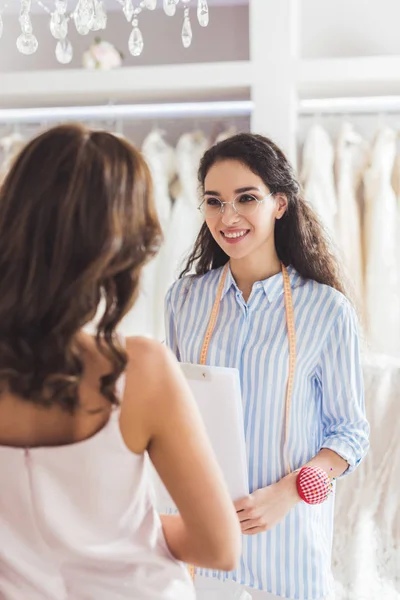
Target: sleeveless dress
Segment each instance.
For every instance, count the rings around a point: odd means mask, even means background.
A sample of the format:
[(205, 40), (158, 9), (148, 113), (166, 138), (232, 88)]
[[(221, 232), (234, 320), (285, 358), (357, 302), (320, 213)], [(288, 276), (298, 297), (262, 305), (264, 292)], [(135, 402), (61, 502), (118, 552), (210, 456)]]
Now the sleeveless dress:
[[(203, 222), (203, 218), (198, 209), (199, 203), (197, 172), (200, 161), (208, 146), (208, 142), (201, 131), (183, 134), (177, 144), (176, 151), (177, 168), (181, 186), (181, 191), (173, 206), (170, 222), (165, 237), (165, 243), (161, 251), (157, 284), (157, 296), (164, 299), (169, 289), (179, 275), (193, 247)], [(158, 339), (165, 339), (164, 312), (158, 327)]]
[(8, 600), (195, 600), (195, 593), (186, 567), (172, 556), (167, 547), (158, 514), (155, 509), (154, 494), (149, 471), (150, 460), (147, 453), (139, 455), (132, 453), (125, 445), (119, 427), (119, 409), (116, 408), (103, 429), (87, 440), (69, 445), (28, 449), (0, 446), (0, 599)]
[(311, 128), (304, 143), (302, 159), (301, 181), (304, 187), (304, 192), (305, 198), (313, 207), (320, 219), (332, 242), (336, 242), (336, 227), (337, 205), (333, 166), (334, 166), (334, 150), (329, 135), (322, 126), (316, 123)]
[(396, 195), (393, 189), (391, 179), (396, 154), (397, 132), (387, 127), (382, 127), (378, 132), (371, 152), (370, 165), (364, 176), (365, 198), (365, 242), (366, 272), (365, 281), (367, 325), (371, 352), (395, 356), (400, 356), (400, 309), (399, 296), (400, 284), (398, 226), (398, 212)]
[(352, 285), (352, 290), (360, 313), (364, 316), (364, 308), (363, 304), (364, 296), (363, 265), (361, 222), (361, 210), (357, 196), (357, 174), (356, 167), (359, 156), (362, 152), (361, 147), (363, 143), (362, 139), (356, 132), (350, 123), (344, 122), (341, 127), (337, 141), (335, 166), (336, 174), (338, 212), (337, 219), (337, 231), (340, 254), (347, 276)]
[[(140, 293), (134, 305), (121, 322), (119, 329), (125, 336), (142, 335), (156, 338), (160, 341), (164, 340), (163, 327), (160, 334), (159, 322), (163, 323), (164, 315), (163, 311), (165, 294), (161, 295), (157, 294), (157, 285), (159, 268), (163, 249), (143, 268), (140, 283)], [(172, 205), (169, 190), (169, 182), (176, 170), (175, 165), (175, 149), (166, 143), (162, 131), (154, 130), (145, 139), (142, 146), (142, 153), (151, 171), (153, 186), (155, 206), (163, 234), (168, 230)]]

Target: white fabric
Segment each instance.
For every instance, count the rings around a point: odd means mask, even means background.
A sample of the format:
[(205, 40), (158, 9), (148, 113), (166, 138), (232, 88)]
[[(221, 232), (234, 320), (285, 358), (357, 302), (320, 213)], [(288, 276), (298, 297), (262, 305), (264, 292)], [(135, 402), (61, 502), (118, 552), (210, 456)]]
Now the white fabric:
[(0, 139), (0, 182), (3, 181), (9, 170), (15, 158), (19, 153), (25, 145), (26, 141), (22, 135), (18, 133), (13, 133), (9, 135)]
[(388, 128), (382, 128), (379, 132), (372, 148), (370, 166), (364, 176), (366, 211), (365, 219), (366, 291), (366, 313), (370, 345), (373, 352), (394, 355), (400, 355), (400, 304), (399, 300), (400, 280), (400, 270), (398, 262), (398, 241), (399, 237), (397, 200), (391, 184), (391, 179), (396, 151), (396, 132)]
[(219, 133), (215, 140), (215, 144), (224, 141), (229, 138), (237, 134), (237, 128), (233, 126), (231, 126), (231, 127)]
[[(143, 270), (140, 285), (140, 292), (134, 306), (125, 317), (120, 325), (120, 329), (124, 335), (146, 335), (163, 340), (163, 329), (159, 327), (164, 318), (164, 292), (160, 295), (157, 284), (158, 275), (162, 259), (159, 253)], [(173, 148), (167, 144), (161, 131), (155, 130), (148, 135), (143, 144), (142, 151), (152, 174), (154, 197), (157, 213), (164, 235), (168, 228), (171, 212), (171, 199), (169, 193), (169, 182), (173, 177), (176, 171), (175, 153)]]
[(137, 455), (129, 451), (123, 441), (119, 427), (119, 411), (115, 410), (106, 426), (89, 440), (67, 446), (27, 450), (16, 448), (0, 447), (0, 527), (1, 534), (0, 555), (0, 599), (8, 600), (195, 600), (195, 593), (186, 567), (174, 559), (167, 548), (159, 517), (154, 508), (153, 491), (149, 476), (147, 454)]
[[(392, 175), (392, 183), (396, 198), (397, 206), (397, 230), (400, 234), (400, 154), (397, 154), (395, 159), (393, 172)], [(400, 270), (400, 242), (398, 238), (397, 243), (397, 250), (398, 258), (397, 262)], [(400, 272), (399, 274), (399, 287), (398, 296), (400, 300)]]
[[(196, 576), (195, 581), (195, 585), (197, 596), (197, 600), (283, 600), (282, 597), (277, 596), (264, 591), (257, 590), (239, 585), (230, 581), (222, 582), (214, 578), (201, 576)], [(332, 596), (329, 600), (333, 600)]]
[(357, 304), (362, 312), (364, 295), (363, 282), (363, 269), (362, 246), (360, 215), (360, 208), (356, 193), (356, 157), (359, 153), (362, 140), (351, 124), (346, 122), (342, 125), (337, 142), (336, 155), (336, 177), (338, 210), (337, 221), (338, 246), (347, 272), (348, 278), (353, 288)]
[(366, 411), (371, 425), (371, 449), (357, 471), (350, 477), (338, 482), (336, 491), (335, 530), (333, 549), (333, 571), (336, 584), (336, 600), (400, 600), (400, 430), (400, 362), (376, 356), (364, 361)]
[[(201, 132), (185, 133), (179, 140), (176, 149), (177, 168), (181, 185), (181, 192), (173, 207), (171, 219), (165, 238), (165, 243), (160, 255), (160, 266), (158, 274), (158, 282), (157, 295), (164, 298), (184, 266), (185, 261), (192, 249), (202, 224), (203, 219), (198, 209), (199, 201), (197, 173), (200, 161), (208, 145), (207, 140)], [(164, 315), (157, 325), (158, 335), (165, 337)]]
[(328, 133), (318, 124), (314, 124), (308, 133), (303, 149), (301, 178), (304, 188), (305, 199), (310, 202), (318, 215), (331, 238), (335, 240), (335, 219), (337, 211), (337, 204), (334, 180), (334, 173), (333, 169), (334, 161), (334, 151)]

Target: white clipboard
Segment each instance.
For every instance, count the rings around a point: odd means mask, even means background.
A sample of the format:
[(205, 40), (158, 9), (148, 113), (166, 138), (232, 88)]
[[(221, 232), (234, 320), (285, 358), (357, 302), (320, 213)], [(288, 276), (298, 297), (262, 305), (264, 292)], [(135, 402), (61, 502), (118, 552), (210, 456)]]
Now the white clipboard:
[[(181, 368), (187, 380), (195, 399), (202, 417), (212, 446), (233, 501), (241, 499), (249, 494), (248, 480), (247, 457), (244, 433), (244, 424), (239, 371), (232, 368), (203, 366), (185, 363), (181, 363)], [(166, 489), (158, 477), (156, 483), (157, 507), (163, 512), (177, 509)]]

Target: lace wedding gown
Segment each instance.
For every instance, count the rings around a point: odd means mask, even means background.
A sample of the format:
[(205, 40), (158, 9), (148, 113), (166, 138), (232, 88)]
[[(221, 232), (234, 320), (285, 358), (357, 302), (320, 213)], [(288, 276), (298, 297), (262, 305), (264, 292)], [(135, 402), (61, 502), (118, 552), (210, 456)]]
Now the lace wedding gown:
[(366, 409), (371, 425), (371, 448), (361, 465), (351, 476), (337, 482), (335, 510), (335, 527), (333, 549), (333, 571), (336, 584), (336, 600), (400, 600), (400, 446), (398, 442), (400, 435), (399, 405), (400, 399), (400, 361), (386, 357), (370, 356), (363, 360), (366, 395)]
[(17, 133), (13, 133), (0, 139), (0, 184), (7, 174), (9, 170), (14, 159), (24, 146), (26, 142), (23, 136)]
[[(200, 229), (203, 221), (201, 214), (198, 210), (199, 202), (197, 173), (200, 161), (208, 145), (207, 140), (201, 132), (183, 134), (176, 147), (176, 153), (177, 169), (180, 181), (181, 190), (173, 206), (171, 218), (165, 237), (165, 243), (160, 256), (160, 261), (157, 292), (158, 297), (164, 298), (169, 288), (179, 275), (184, 266), (185, 260), (191, 251)], [(157, 333), (159, 338), (164, 335), (164, 315), (157, 323)]]
[(347, 278), (352, 286), (357, 306), (363, 314), (363, 305), (364, 295), (362, 242), (360, 216), (360, 208), (356, 193), (357, 181), (356, 169), (358, 156), (361, 151), (362, 138), (354, 131), (353, 126), (349, 123), (343, 123), (339, 133), (336, 149), (335, 167), (336, 175), (337, 201), (338, 208), (337, 221), (337, 241), (340, 254), (347, 274)]
[(334, 151), (328, 133), (318, 124), (314, 124), (309, 131), (304, 144), (302, 158), (302, 162), (301, 179), (304, 189), (305, 198), (313, 207), (332, 240), (336, 240), (335, 231), (335, 219), (337, 211), (337, 204), (334, 180)]
[[(143, 270), (141, 280), (140, 293), (134, 306), (121, 323), (120, 328), (124, 335), (146, 335), (160, 339), (158, 323), (163, 320), (164, 308), (164, 297), (157, 294), (157, 281), (159, 274), (161, 257), (159, 253)], [(162, 131), (154, 130), (148, 135), (143, 144), (142, 151), (152, 174), (155, 205), (164, 235), (168, 228), (171, 212), (171, 201), (169, 193), (169, 181), (174, 177), (176, 166), (174, 149), (166, 143)]]
[(399, 236), (397, 199), (391, 184), (391, 180), (396, 150), (396, 132), (386, 127), (379, 130), (371, 152), (370, 165), (364, 176), (365, 198), (365, 248), (366, 266), (365, 283), (367, 324), (370, 344), (372, 352), (394, 355), (400, 355), (400, 303), (399, 299), (400, 275), (398, 240)]

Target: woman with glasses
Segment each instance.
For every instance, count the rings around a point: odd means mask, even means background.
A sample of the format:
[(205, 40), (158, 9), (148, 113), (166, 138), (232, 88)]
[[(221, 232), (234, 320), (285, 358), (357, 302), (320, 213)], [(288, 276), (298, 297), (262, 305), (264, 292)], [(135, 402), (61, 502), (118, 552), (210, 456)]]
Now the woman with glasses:
[[(239, 568), (233, 573), (197, 571), (196, 580), (199, 600), (223, 600), (232, 598), (318, 600), (328, 598), (332, 588), (330, 557), (332, 545), (335, 479), (354, 470), (367, 452), (369, 429), (365, 416), (357, 321), (355, 313), (345, 294), (336, 259), (315, 214), (302, 197), (292, 167), (280, 149), (268, 139), (258, 135), (241, 134), (221, 142), (206, 152), (200, 164), (199, 178), (203, 196), (200, 207), (204, 217), (204, 223), (182, 277), (171, 287), (166, 300), (168, 343), (180, 361), (196, 363), (205, 355), (207, 364), (240, 369), (248, 463), (250, 495), (235, 504), (243, 535), (243, 552)], [(213, 332), (208, 335), (211, 314), (217, 315)]]

